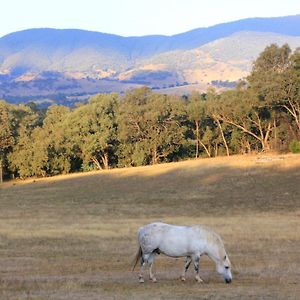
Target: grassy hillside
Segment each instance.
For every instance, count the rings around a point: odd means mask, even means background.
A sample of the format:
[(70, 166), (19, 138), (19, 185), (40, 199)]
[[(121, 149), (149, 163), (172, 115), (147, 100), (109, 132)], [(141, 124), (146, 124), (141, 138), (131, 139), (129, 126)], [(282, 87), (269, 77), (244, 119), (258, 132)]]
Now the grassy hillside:
[[(52, 72), (44, 72), (40, 73), (30, 72), (16, 77), (6, 74), (0, 74), (0, 97), (12, 101), (20, 102), (45, 100), (57, 103), (68, 103), (67, 99), (72, 99), (76, 102), (87, 98), (92, 94), (109, 92), (113, 91), (120, 92), (141, 85), (145, 85), (156, 88), (160, 88), (160, 92), (165, 93), (187, 94), (194, 90), (206, 92), (208, 85), (213, 81), (236, 81), (248, 75), (252, 66), (252, 62), (267, 45), (274, 43), (281, 45), (288, 43), (293, 50), (300, 45), (300, 37), (287, 36), (269, 33), (249, 32), (240, 32), (228, 37), (217, 40), (192, 50), (177, 50), (156, 55), (150, 58), (137, 60), (126, 70), (114, 65), (114, 59), (117, 64), (122, 63), (122, 58), (118, 59), (110, 52), (107, 59), (94, 49), (86, 47), (72, 52), (72, 54), (64, 56), (62, 52), (52, 62), (51, 69), (64, 70), (64, 73)], [(38, 62), (38, 58), (34, 54), (24, 61), (30, 63), (31, 59)], [(86, 64), (90, 65), (86, 72)], [(185, 84), (182, 88), (183, 83), (190, 83), (190, 85)], [(39, 62), (44, 63), (42, 58)], [(19, 58), (18, 54), (14, 59)], [(22, 72), (22, 68), (18, 71)]]
[(265, 48), (268, 45), (275, 43), (281, 46), (286, 43), (290, 46), (293, 50), (300, 46), (300, 37), (288, 36), (272, 33), (250, 32), (239, 32), (232, 35), (214, 41), (206, 44), (198, 48), (190, 50), (179, 50), (160, 54), (139, 62), (140, 66), (150, 65), (154, 66), (157, 65), (164, 66), (165, 70), (176, 72), (181, 75), (182, 81), (193, 82), (201, 82), (208, 83), (214, 80), (226, 80), (233, 81), (244, 77), (248, 75), (252, 67), (252, 63)]
[[(165, 36), (159, 35), (136, 37), (124, 37), (116, 35), (81, 30), (69, 29), (54, 29), (48, 28), (34, 29), (30, 29), (9, 34), (0, 39), (0, 71), (9, 68), (23, 68), (32, 71), (43, 71), (47, 70), (60, 71), (65, 71), (65, 69), (77, 71), (86, 70), (96, 67), (105, 68), (108, 62), (112, 67), (120, 69), (126, 68), (137, 59), (165, 52), (177, 50), (187, 50), (197, 48), (212, 41), (229, 36), (237, 32), (244, 31), (271, 32), (285, 35), (296, 36), (300, 36), (300, 15), (271, 18), (259, 18), (245, 19), (213, 26), (206, 28), (199, 28), (183, 33), (171, 36)], [(80, 59), (81, 65), (77, 64)]]
[[(239, 156), (227, 158), (203, 159), (163, 165), (106, 171), (25, 181), (8, 182), (0, 187), (0, 299), (200, 299), (299, 299), (299, 258), (300, 240), (299, 236), (300, 190), (300, 155), (279, 156)], [(142, 224), (157, 220), (180, 224), (206, 224), (215, 229), (223, 238), (234, 268), (233, 272), (234, 280), (231, 285), (225, 285), (214, 269), (213, 263), (206, 258), (202, 260), (200, 273), (206, 283), (199, 284), (194, 281), (192, 270), (188, 272), (187, 281), (183, 283), (178, 279), (183, 265), (183, 259), (173, 259), (160, 256), (157, 261), (157, 284), (146, 281), (144, 285), (138, 284), (137, 271), (131, 273), (130, 268), (136, 249), (136, 231)]]
[[(30, 29), (9, 34), (0, 38), (0, 97), (12, 102), (24, 102), (32, 100), (38, 102), (54, 102), (59, 103), (66, 102), (64, 98), (71, 97), (75, 102), (87, 99), (89, 95), (101, 92), (111, 92), (111, 86), (115, 87), (115, 91), (123, 92), (129, 88), (128, 83), (138, 85), (146, 85), (153, 88), (162, 89), (189, 84), (197, 84), (206, 85), (214, 81), (236, 81), (248, 75), (253, 61), (266, 46), (272, 43), (282, 44), (287, 43), (294, 49), (300, 46), (300, 15), (286, 17), (245, 19), (204, 28), (200, 28), (171, 36), (156, 35), (137, 37), (126, 37), (110, 34), (73, 29), (60, 29), (42, 28)], [(55, 78), (38, 79), (46, 73), (58, 74)], [(175, 93), (184, 93), (186, 89), (175, 88)], [(101, 83), (107, 79), (113, 84)], [(95, 80), (94, 84), (89, 83), (85, 80)], [(197, 88), (202, 93), (205, 89)]]

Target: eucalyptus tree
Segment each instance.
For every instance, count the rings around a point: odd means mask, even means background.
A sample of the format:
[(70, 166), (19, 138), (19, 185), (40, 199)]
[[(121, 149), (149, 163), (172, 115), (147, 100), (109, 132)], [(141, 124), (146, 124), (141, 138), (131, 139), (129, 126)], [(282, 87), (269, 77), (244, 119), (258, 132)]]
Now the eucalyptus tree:
[(262, 150), (268, 150), (270, 145), (269, 144), (273, 121), (270, 112), (265, 104), (260, 102), (256, 95), (247, 90), (232, 90), (230, 91), (223, 92), (211, 106), (212, 114), (221, 121), (226, 123), (235, 127), (245, 134), (255, 139), (259, 144), (259, 148)]
[(84, 170), (95, 169), (108, 169), (112, 164), (116, 164), (115, 160), (117, 143), (117, 132), (116, 113), (119, 100), (118, 94), (114, 93), (112, 94), (100, 94), (95, 96), (90, 99), (89, 103), (78, 107), (68, 115), (64, 123), (64, 128), (69, 148), (75, 157), (78, 157), (82, 162), (82, 167)]
[(228, 144), (225, 135), (226, 127), (226, 123), (220, 116), (220, 114), (216, 113), (216, 111), (215, 106), (218, 105), (218, 98), (220, 98), (220, 96), (216, 94), (214, 90), (210, 89), (207, 94), (207, 103), (206, 105), (208, 113), (214, 121), (217, 126), (224, 146), (226, 150), (226, 155), (228, 156), (230, 155), (229, 150)]
[(145, 114), (146, 130), (145, 132), (148, 146), (148, 150), (151, 158), (151, 163), (155, 164), (159, 162), (173, 160), (176, 156), (180, 156), (180, 152), (185, 142), (185, 132), (186, 130), (185, 123), (187, 115), (184, 105), (181, 99), (176, 96), (170, 96), (152, 93), (150, 96), (146, 106)]
[(284, 86), (284, 94), (280, 103), (281, 105), (291, 117), (296, 125), (298, 132), (298, 139), (300, 139), (300, 48), (292, 54), (290, 58), (290, 64), (289, 66), (284, 74), (283, 82)]
[(55, 105), (48, 108), (41, 130), (41, 135), (40, 144), (44, 145), (46, 153), (47, 158), (46, 169), (48, 175), (54, 175), (63, 173), (65, 174), (70, 172), (72, 168), (72, 161), (73, 155), (69, 146), (67, 142), (67, 137), (65, 131), (65, 127), (64, 123), (71, 111), (68, 107)]
[(298, 138), (300, 138), (300, 55), (299, 51), (296, 51), (292, 54), (290, 47), (286, 44), (280, 47), (274, 44), (273, 44), (265, 48), (254, 63), (252, 72), (247, 79), (249, 83), (249, 89), (258, 99), (261, 107), (269, 111), (270, 114), (273, 121), (272, 127), (274, 132), (274, 137), (277, 138), (278, 127), (282, 125), (280, 121), (282, 118), (282, 112), (285, 112), (296, 126), (298, 133)]
[(40, 176), (45, 176), (46, 172), (44, 166), (46, 159), (45, 155), (43, 151), (44, 150), (39, 143), (40, 140), (44, 140), (43, 134), (39, 131), (40, 129), (41, 116), (30, 106), (22, 105), (14, 106), (13, 113), (15, 122), (14, 127), (14, 144), (11, 151), (8, 155), (9, 166), (12, 171), (18, 173), (21, 178), (37, 175)]
[(11, 110), (11, 106), (3, 100), (1, 100), (0, 103), (0, 183), (2, 183), (3, 177), (3, 169), (5, 165), (6, 167), (6, 161), (7, 155), (12, 148), (14, 144), (13, 129), (14, 122), (13, 117)]
[(127, 93), (122, 100), (118, 116), (119, 134), (120, 147), (119, 156), (119, 164), (124, 166), (133, 165), (155, 164), (164, 161), (169, 161), (176, 157), (180, 156), (180, 152), (185, 141), (184, 141), (186, 113), (184, 105), (181, 99), (175, 96), (170, 96), (154, 93), (149, 88), (141, 88)]
[(149, 95), (151, 94), (151, 90), (146, 87), (127, 91), (120, 104), (117, 117), (118, 129), (118, 139), (120, 142), (118, 149), (118, 162), (119, 166), (134, 166), (149, 164), (149, 155), (147, 147), (146, 130), (146, 124), (144, 116)]
[[(211, 153), (208, 148), (210, 146), (205, 144), (204, 140), (204, 136), (207, 128), (208, 128), (207, 123), (208, 119), (206, 103), (205, 95), (200, 95), (199, 92), (193, 92), (188, 99), (187, 110), (188, 118), (192, 123), (192, 128), (193, 134), (195, 141), (195, 157), (198, 158), (200, 151), (200, 147), (203, 147), (208, 157), (210, 157)], [(206, 135), (206, 141), (208, 136), (208, 131)]]

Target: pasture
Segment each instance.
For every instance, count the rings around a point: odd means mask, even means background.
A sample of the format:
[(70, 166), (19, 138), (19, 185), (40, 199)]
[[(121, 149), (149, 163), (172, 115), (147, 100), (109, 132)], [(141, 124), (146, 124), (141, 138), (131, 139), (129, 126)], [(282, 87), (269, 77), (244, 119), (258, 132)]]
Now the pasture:
[[(201, 159), (155, 166), (113, 170), (33, 180), (8, 182), (0, 186), (0, 299), (199, 299), (300, 299), (300, 155), (283, 155), (279, 156), (235, 156), (227, 158)], [(157, 283), (151, 283), (146, 275), (144, 284), (138, 284), (138, 268), (131, 272), (131, 263), (137, 251), (136, 231), (143, 224), (159, 220), (175, 224), (204, 224), (210, 226), (221, 235), (233, 266), (233, 282), (229, 285), (216, 273), (214, 263), (205, 257), (200, 260), (200, 274), (204, 281), (201, 285), (195, 281), (192, 268), (188, 271), (185, 283), (179, 280), (184, 262), (183, 258), (176, 259), (159, 256), (156, 260)]]

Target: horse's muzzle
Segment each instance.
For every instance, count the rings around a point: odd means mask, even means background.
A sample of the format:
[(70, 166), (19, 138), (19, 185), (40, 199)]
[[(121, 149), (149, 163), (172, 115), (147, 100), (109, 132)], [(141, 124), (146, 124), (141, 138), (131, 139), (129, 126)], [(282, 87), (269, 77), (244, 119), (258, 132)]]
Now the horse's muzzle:
[(227, 284), (228, 284), (232, 282), (232, 279), (230, 278), (226, 278), (225, 281)]

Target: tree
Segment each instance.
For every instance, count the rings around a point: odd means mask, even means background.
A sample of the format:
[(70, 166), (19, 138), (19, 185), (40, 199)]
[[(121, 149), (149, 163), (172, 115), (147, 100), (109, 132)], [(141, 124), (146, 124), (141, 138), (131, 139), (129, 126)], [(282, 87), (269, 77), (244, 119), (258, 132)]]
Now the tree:
[(15, 123), (14, 132), (14, 137), (15, 141), (11, 151), (7, 156), (11, 170), (18, 173), (23, 178), (38, 175), (45, 176), (44, 166), (43, 162), (46, 160), (43, 147), (38, 142), (39, 140), (44, 141), (44, 138), (40, 131), (40, 117), (30, 106), (20, 105), (16, 107), (15, 106), (13, 111)]
[(193, 92), (188, 99), (188, 103), (187, 108), (188, 118), (192, 123), (192, 129), (195, 140), (195, 158), (199, 158), (200, 146), (204, 149), (208, 157), (210, 157), (211, 153), (205, 144), (202, 137), (204, 136), (208, 123), (207, 107), (206, 102), (205, 95), (201, 95), (197, 92)]
[(260, 144), (260, 148), (264, 151), (269, 149), (269, 141), (272, 128), (272, 117), (266, 106), (258, 100), (257, 96), (252, 94), (250, 90), (243, 90), (239, 91), (233, 90), (224, 92), (218, 97), (215, 102), (211, 104), (210, 108), (213, 115), (220, 120), (239, 129), (244, 133), (256, 139)]
[(300, 82), (300, 54), (296, 51), (292, 56), (290, 47), (286, 44), (281, 47), (273, 44), (268, 47), (262, 52), (254, 63), (253, 70), (248, 78), (249, 88), (256, 96), (269, 110), (272, 113), (274, 122), (273, 126), (275, 131), (278, 124), (276, 114), (280, 113), (282, 109), (292, 117), (298, 129), (298, 134), (300, 134), (300, 98), (299, 94)]
[(83, 164), (83, 169), (108, 169), (112, 163), (116, 163), (114, 160), (117, 143), (117, 133), (116, 112), (119, 99), (117, 94), (113, 93), (108, 95), (100, 94), (91, 98), (88, 104), (79, 107), (69, 114), (64, 124), (64, 126), (70, 148), (72, 152), (82, 160)]
[(64, 106), (55, 105), (48, 108), (45, 118), (43, 122), (42, 131), (42, 139), (44, 139), (39, 142), (44, 144), (46, 148), (47, 156), (47, 160), (46, 169), (48, 175), (54, 175), (64, 173), (68, 173), (72, 168), (72, 154), (69, 146), (67, 142), (66, 132), (64, 122), (67, 118), (70, 113), (70, 109)]
[(148, 88), (143, 88), (126, 93), (120, 107), (118, 122), (119, 126), (119, 138), (121, 145), (119, 156), (119, 161), (121, 165), (132, 165), (155, 164), (162, 161), (168, 161), (177, 156), (184, 141), (184, 134), (185, 128), (183, 124), (186, 114), (182, 101), (177, 97), (172, 97), (165, 95), (152, 93)]
[(255, 80), (255, 76), (259, 76), (260, 75), (265, 76), (266, 73), (270, 75), (275, 74), (283, 73), (289, 68), (290, 64), (290, 58), (291, 50), (288, 44), (285, 44), (281, 47), (275, 44), (271, 44), (271, 45), (266, 47), (263, 52), (262, 51), (256, 60), (255, 60), (251, 74), (248, 78), (248, 81), (252, 82), (252, 85), (255, 81), (261, 88), (264, 84), (264, 82), (259, 82)]
[(144, 87), (127, 92), (121, 101), (117, 116), (118, 130), (118, 140), (120, 141), (120, 145), (118, 149), (118, 162), (120, 166), (137, 166), (147, 164), (149, 163), (149, 154), (147, 148), (145, 133), (146, 133), (144, 116), (146, 103), (151, 91), (148, 87)]
[(287, 70), (283, 75), (283, 79), (284, 91), (283, 96), (279, 102), (280, 104), (292, 118), (296, 125), (298, 130), (298, 138), (300, 138), (300, 51), (296, 51), (290, 58), (290, 64)]
[(3, 179), (3, 169), (7, 154), (12, 147), (14, 143), (13, 130), (13, 118), (11, 112), (10, 105), (5, 102), (6, 101), (1, 100), (0, 103), (0, 183), (2, 183)]
[(184, 136), (185, 130), (184, 122), (186, 119), (186, 112), (183, 103), (178, 97), (174, 96), (173, 97), (159, 94), (151, 94), (147, 103), (145, 113), (145, 133), (152, 164), (156, 164), (163, 161), (168, 161), (175, 156), (180, 150), (181, 145), (184, 143)]
[(40, 127), (35, 128), (33, 131), (29, 131), (22, 127), (19, 131), (18, 144), (14, 148), (13, 152), (9, 154), (10, 165), (13, 170), (18, 173), (21, 178), (36, 176), (46, 176), (47, 172), (47, 148), (44, 142), (44, 136), (42, 131)]
[(225, 136), (223, 126), (223, 124), (221, 124), (221, 121), (223, 121), (219, 114), (215, 112), (215, 110), (214, 106), (216, 103), (215, 99), (218, 98), (214, 90), (209, 90), (207, 95), (208, 111), (215, 122), (216, 123), (221, 135), (223, 143), (225, 147), (227, 156), (229, 156), (229, 150), (227, 142)]

